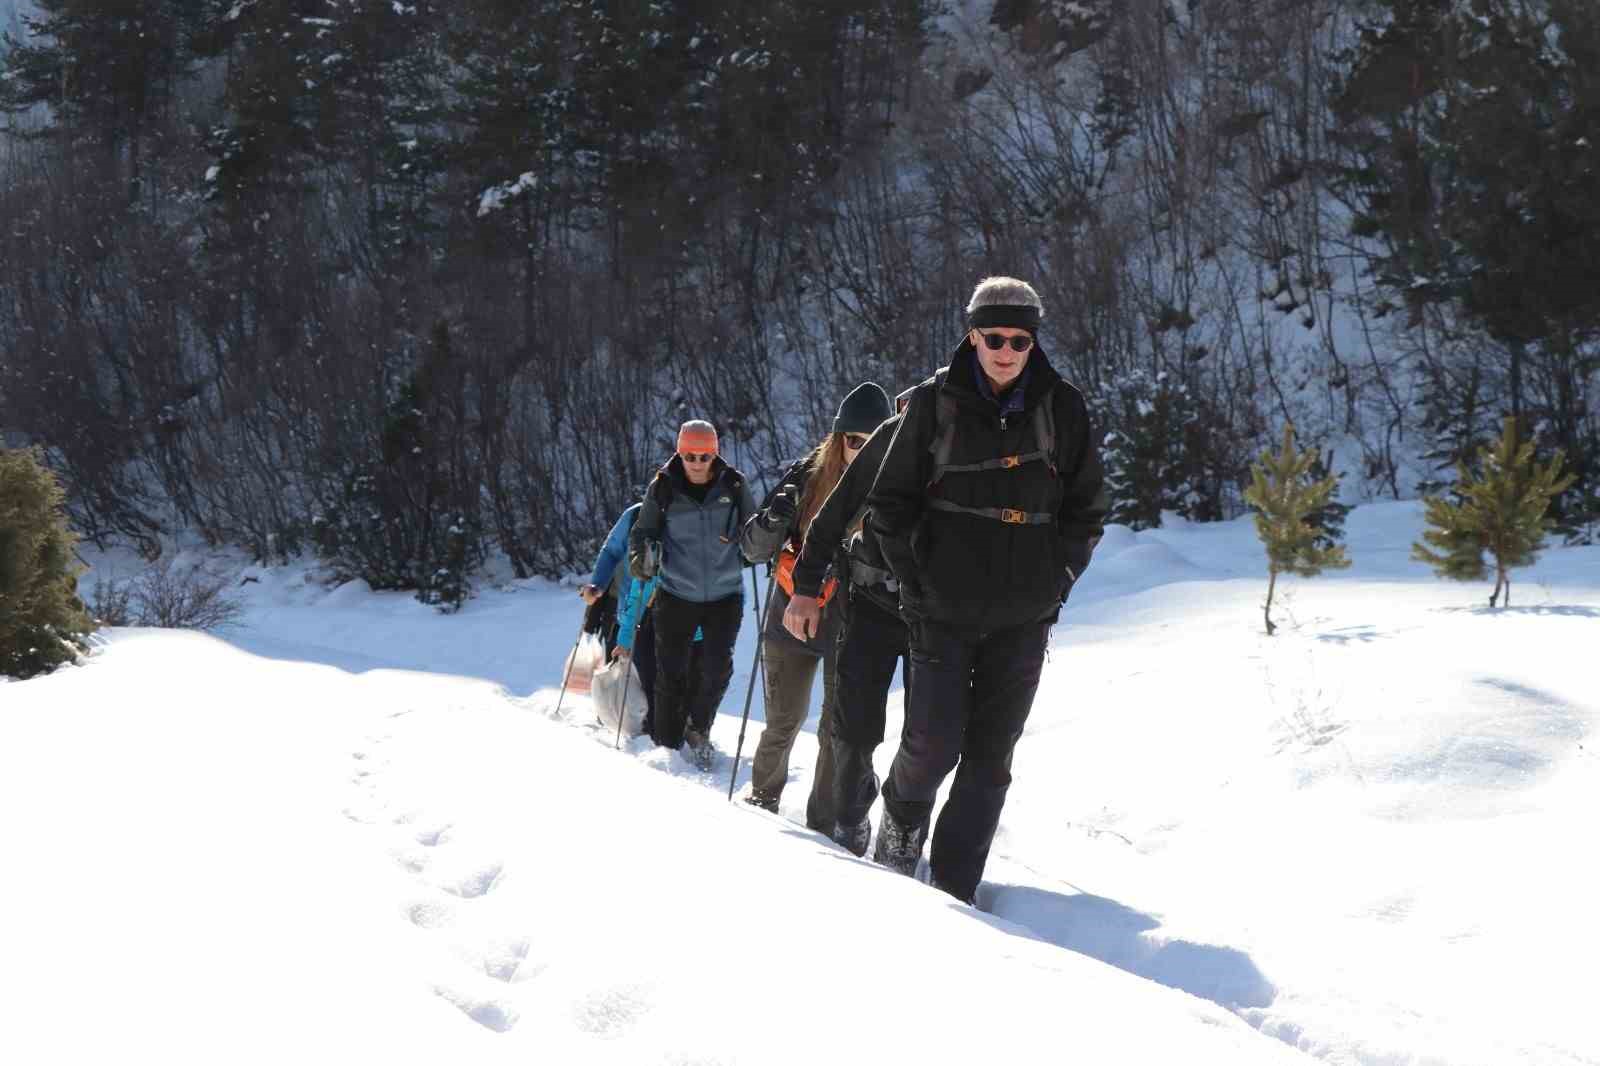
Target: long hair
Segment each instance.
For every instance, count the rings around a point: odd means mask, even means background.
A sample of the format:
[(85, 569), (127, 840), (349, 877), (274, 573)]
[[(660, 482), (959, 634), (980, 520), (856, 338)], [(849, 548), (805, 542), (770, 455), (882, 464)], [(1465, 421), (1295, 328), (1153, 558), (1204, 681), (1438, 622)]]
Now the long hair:
[(799, 514), (794, 536), (795, 543), (802, 543), (811, 521), (846, 470), (843, 434), (830, 433), (817, 446), (807, 458), (810, 475), (799, 506)]

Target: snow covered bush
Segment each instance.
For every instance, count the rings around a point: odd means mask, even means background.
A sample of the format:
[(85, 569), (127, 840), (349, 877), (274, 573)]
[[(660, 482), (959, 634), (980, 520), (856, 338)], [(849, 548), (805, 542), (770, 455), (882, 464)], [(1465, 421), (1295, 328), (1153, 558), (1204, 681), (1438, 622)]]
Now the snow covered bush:
[(185, 566), (169, 555), (162, 557), (132, 579), (119, 580), (115, 576), (97, 577), (91, 593), (91, 610), (99, 625), (211, 630), (237, 622), (244, 606), (227, 592), (228, 579), (214, 576), (197, 566)]
[(62, 490), (32, 450), (0, 449), (0, 674), (24, 679), (48, 672), (61, 664), (74, 661), (87, 649), (87, 635), (96, 627), (76, 591), (76, 578), (83, 568), (75, 561), (75, 536), (64, 521)]
[(1214, 461), (1216, 429), (1210, 428), (1202, 405), (1181, 382), (1169, 374), (1132, 370), (1109, 381), (1090, 399), (1093, 418), (1103, 429), (1101, 445), (1111, 509), (1106, 520), (1138, 529), (1160, 527), (1162, 511), (1172, 511), (1192, 520), (1213, 520), (1223, 517), (1221, 490), (1235, 480)]

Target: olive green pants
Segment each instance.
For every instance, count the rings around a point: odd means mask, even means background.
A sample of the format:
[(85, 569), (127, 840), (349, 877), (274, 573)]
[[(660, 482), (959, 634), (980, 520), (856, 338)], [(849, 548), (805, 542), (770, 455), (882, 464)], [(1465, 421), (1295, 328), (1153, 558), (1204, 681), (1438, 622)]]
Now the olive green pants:
[(831, 641), (822, 656), (791, 641), (766, 636), (763, 640), (762, 655), (765, 677), (765, 725), (753, 757), (752, 792), (775, 804), (787, 781), (790, 751), (808, 716), (812, 688), (819, 663), (823, 666), (823, 703), (817, 734), (820, 743), (806, 810), (807, 827), (828, 834), (834, 829), (833, 748), (828, 741), (833, 729), (834, 685), (834, 655)]

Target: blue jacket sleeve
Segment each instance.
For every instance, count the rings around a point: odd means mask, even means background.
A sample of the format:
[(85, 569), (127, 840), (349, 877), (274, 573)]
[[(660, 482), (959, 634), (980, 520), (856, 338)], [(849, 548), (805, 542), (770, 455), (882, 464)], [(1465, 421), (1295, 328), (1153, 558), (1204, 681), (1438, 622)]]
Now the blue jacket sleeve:
[(655, 588), (657, 579), (653, 578), (646, 582), (642, 582), (630, 576), (618, 614), (617, 645), (631, 652), (641, 615)]
[(596, 558), (590, 583), (602, 589), (610, 583), (616, 567), (627, 557), (629, 535), (639, 510), (640, 504), (634, 504), (624, 511), (613, 526)]

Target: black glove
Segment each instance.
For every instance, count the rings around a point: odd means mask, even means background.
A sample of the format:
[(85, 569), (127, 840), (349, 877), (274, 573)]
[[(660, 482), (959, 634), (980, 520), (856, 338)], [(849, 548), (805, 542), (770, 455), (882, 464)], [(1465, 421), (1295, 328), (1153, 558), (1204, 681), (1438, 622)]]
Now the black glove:
[(767, 508), (767, 528), (772, 529), (780, 525), (787, 525), (792, 523), (798, 511), (797, 488), (791, 484), (782, 488), (772, 499)]
[(920, 617), (924, 593), (920, 581), (898, 581), (898, 596), (902, 614), (909, 618)]

